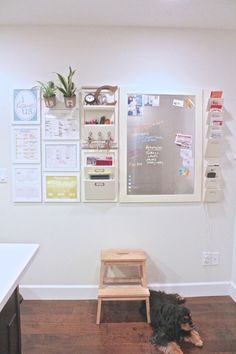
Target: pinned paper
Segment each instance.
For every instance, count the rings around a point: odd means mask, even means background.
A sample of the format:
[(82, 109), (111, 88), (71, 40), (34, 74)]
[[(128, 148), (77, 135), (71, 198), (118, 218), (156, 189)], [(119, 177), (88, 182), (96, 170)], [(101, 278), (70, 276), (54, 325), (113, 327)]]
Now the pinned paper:
[(180, 107), (184, 107), (184, 101), (182, 100), (174, 99), (173, 102), (173, 106)]
[(183, 166), (187, 168), (193, 166), (193, 159), (184, 159), (183, 162)]
[(189, 148), (189, 149), (191, 148), (192, 140), (192, 135), (189, 135), (177, 133), (175, 139), (175, 144), (184, 148)]
[(178, 169), (178, 175), (181, 176), (189, 176), (190, 171), (189, 170), (188, 168), (182, 167)]
[(180, 156), (184, 159), (191, 159), (192, 157), (192, 150), (188, 149), (185, 149), (181, 148), (180, 152)]
[(158, 107), (160, 104), (160, 96), (158, 95), (145, 95), (144, 98), (144, 104), (145, 106), (149, 106)]
[(190, 109), (194, 107), (195, 105), (193, 101), (188, 97), (184, 100), (184, 107)]

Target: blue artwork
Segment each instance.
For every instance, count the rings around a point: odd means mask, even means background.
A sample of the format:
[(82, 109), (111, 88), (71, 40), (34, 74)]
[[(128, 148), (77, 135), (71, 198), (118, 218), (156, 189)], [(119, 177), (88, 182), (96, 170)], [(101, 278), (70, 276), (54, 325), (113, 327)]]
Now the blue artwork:
[(36, 89), (15, 89), (14, 92), (14, 110), (13, 123), (22, 123), (29, 124), (33, 123), (35, 124), (39, 123), (39, 110), (38, 97), (38, 93)]

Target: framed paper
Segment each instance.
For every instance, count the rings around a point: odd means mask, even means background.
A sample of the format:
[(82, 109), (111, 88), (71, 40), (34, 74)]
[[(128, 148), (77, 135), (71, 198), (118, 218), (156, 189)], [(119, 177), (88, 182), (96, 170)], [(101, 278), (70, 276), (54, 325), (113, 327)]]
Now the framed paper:
[(41, 202), (42, 198), (41, 193), (41, 171), (40, 166), (34, 165), (28, 166), (30, 165), (14, 165), (13, 168), (13, 202)]
[(136, 89), (121, 89), (120, 102), (120, 116), (121, 120), (120, 129), (120, 201), (125, 202), (188, 202), (201, 201), (202, 135), (202, 92), (194, 90), (185, 90), (181, 91), (173, 90), (166, 91), (162, 90)]
[(58, 109), (51, 109), (50, 111), (46, 111), (43, 115), (43, 138), (46, 140), (79, 140), (79, 120), (78, 109), (72, 109), (68, 110), (64, 109), (56, 110)]
[(45, 142), (43, 146), (43, 169), (46, 171), (79, 171), (80, 169), (79, 143), (75, 142)]
[(40, 91), (36, 89), (14, 89), (13, 94), (13, 105), (14, 109), (13, 114), (13, 118), (12, 123), (15, 124), (40, 124)]
[(45, 173), (43, 176), (43, 191), (44, 201), (49, 202), (76, 202), (80, 201), (80, 181), (79, 174), (75, 173), (63, 172)]
[(12, 128), (12, 159), (13, 163), (40, 163), (41, 159), (40, 150), (40, 127), (35, 127), (37, 126), (32, 127), (28, 126), (21, 127), (17, 126)]

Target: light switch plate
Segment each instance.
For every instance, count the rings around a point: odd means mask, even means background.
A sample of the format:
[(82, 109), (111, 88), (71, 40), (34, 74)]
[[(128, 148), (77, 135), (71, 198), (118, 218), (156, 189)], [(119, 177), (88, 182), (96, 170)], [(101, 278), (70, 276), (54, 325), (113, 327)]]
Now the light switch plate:
[(7, 169), (5, 168), (0, 168), (0, 183), (7, 183), (8, 179)]

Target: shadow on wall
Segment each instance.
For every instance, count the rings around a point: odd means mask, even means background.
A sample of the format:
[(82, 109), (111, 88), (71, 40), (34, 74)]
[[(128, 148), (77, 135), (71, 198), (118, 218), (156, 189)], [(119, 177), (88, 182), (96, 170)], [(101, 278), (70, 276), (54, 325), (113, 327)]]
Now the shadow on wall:
[(164, 284), (166, 283), (167, 275), (167, 273), (169, 278), (170, 276), (178, 281), (179, 280), (181, 280), (181, 277), (169, 267), (164, 263), (160, 262), (160, 260), (156, 260), (154, 261), (148, 254), (147, 257), (147, 276), (148, 284), (153, 285), (160, 284)]

